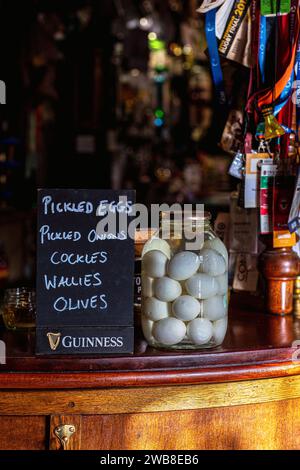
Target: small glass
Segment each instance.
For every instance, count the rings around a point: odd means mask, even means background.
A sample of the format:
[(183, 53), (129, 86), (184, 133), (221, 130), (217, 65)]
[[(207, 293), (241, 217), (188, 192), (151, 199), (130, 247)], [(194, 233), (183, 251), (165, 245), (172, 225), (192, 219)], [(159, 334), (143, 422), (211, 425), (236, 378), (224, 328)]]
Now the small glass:
[(2, 307), (2, 313), (4, 324), (8, 330), (25, 330), (34, 329), (36, 322), (36, 302), (35, 291), (29, 289), (24, 287), (19, 288), (9, 289), (5, 291)]

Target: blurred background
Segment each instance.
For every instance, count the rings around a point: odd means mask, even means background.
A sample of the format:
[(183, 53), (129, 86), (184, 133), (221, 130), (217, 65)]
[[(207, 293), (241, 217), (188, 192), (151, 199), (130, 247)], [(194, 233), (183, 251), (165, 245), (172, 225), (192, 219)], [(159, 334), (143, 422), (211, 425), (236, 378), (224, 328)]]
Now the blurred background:
[[(204, 203), (214, 216), (220, 211), (229, 212), (229, 194), (234, 188), (234, 183), (228, 173), (231, 156), (223, 151), (219, 144), (226, 118), (215, 103), (203, 28), (203, 18), (195, 11), (201, 2), (191, 0), (0, 0), (0, 79), (6, 83), (6, 105), (0, 105), (0, 287), (5, 284), (32, 283), (35, 275), (35, 212), (37, 188), (91, 188), (136, 189), (138, 203)], [(228, 68), (226, 82), (233, 90), (238, 76), (240, 88), (242, 81), (241, 70), (232, 65)]]

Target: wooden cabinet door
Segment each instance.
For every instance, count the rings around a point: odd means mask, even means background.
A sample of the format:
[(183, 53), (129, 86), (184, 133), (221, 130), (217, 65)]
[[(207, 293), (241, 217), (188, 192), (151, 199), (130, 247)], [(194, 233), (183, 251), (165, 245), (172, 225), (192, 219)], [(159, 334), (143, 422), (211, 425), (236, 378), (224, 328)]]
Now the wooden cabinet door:
[(0, 416), (0, 450), (44, 450), (48, 448), (47, 435), (47, 420), (45, 416)]

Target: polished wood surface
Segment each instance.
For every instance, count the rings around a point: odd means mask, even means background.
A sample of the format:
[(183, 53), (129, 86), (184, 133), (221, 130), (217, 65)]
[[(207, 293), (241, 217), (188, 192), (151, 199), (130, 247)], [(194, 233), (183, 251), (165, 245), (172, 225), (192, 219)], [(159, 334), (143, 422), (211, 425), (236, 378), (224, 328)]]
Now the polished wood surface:
[(259, 379), (269, 377), (279, 377), (294, 376), (300, 374), (300, 365), (289, 362), (285, 362), (275, 363), (273, 362), (254, 365), (234, 366), (207, 368), (190, 368), (186, 369), (153, 371), (105, 372), (100, 371), (96, 373), (77, 372), (69, 373), (57, 373), (57, 374), (41, 372), (42, 373), (4, 373), (0, 374), (0, 389), (21, 389), (25, 390), (36, 389), (88, 389), (99, 388), (136, 387), (178, 384), (176, 385), (206, 383), (212, 383)]
[(299, 272), (299, 259), (297, 254), (293, 251), (292, 247), (273, 248), (273, 242), (272, 245), (261, 254), (259, 262), (260, 270), (264, 277), (267, 285), (266, 294), (266, 307), (268, 312), (275, 314), (291, 314), (293, 311), (293, 303), (294, 284)]
[(0, 416), (0, 450), (43, 450), (46, 448), (47, 422), (47, 418), (44, 416), (13, 416)]
[(90, 414), (115, 414), (149, 412), (161, 412), (177, 410), (203, 409), (226, 406), (227, 407), (248, 404), (263, 403), (300, 398), (300, 376), (271, 379), (243, 381), (214, 384), (185, 385), (153, 387), (143, 387), (94, 390), (60, 390), (6, 391), (0, 391), (0, 415), (46, 415), (59, 414), (63, 415)]
[[(194, 410), (134, 414), (130, 413), (119, 415), (85, 415), (80, 418), (80, 442), (73, 440), (72, 449), (91, 450), (161, 450), (165, 449), (178, 450), (238, 450), (261, 450), (265, 449), (276, 450), (298, 450), (300, 446), (300, 415), (299, 411), (300, 399), (266, 403), (262, 404)], [(35, 417), (0, 416), (0, 450), (42, 450), (46, 449), (57, 450), (58, 443), (49, 441), (49, 435), (54, 426), (49, 427), (49, 419), (43, 416)], [(75, 416), (71, 417), (67, 416), (68, 422), (74, 421)], [(55, 423), (63, 417), (57, 416)]]
[[(82, 448), (88, 450), (98, 449), (103, 450), (140, 450), (159, 450), (163, 449), (182, 450), (261, 450), (265, 449), (274, 450), (298, 450), (300, 446), (300, 415), (298, 411), (300, 406), (300, 400), (288, 400), (284, 402), (271, 403), (260, 405), (252, 405), (229, 408), (221, 408), (205, 410), (159, 413), (128, 414), (119, 416), (114, 415), (86, 416), (82, 417)], [(89, 438), (93, 434), (93, 439)]]
[(80, 388), (150, 386), (174, 384), (179, 383), (186, 384), (191, 383), (231, 381), (270, 377), (290, 376), (300, 374), (300, 361), (292, 361), (298, 346), (294, 342), (300, 338), (300, 319), (296, 319), (292, 316), (281, 317), (265, 314), (257, 297), (232, 296), (228, 332), (223, 345), (216, 349), (182, 352), (170, 352), (149, 348), (137, 332), (135, 351), (134, 355), (118, 357), (114, 356), (82, 357), (35, 357), (34, 352), (34, 336), (2, 330), (0, 337), (7, 345), (7, 363), (0, 366), (0, 388), (20, 388), (24, 389), (39, 388)]

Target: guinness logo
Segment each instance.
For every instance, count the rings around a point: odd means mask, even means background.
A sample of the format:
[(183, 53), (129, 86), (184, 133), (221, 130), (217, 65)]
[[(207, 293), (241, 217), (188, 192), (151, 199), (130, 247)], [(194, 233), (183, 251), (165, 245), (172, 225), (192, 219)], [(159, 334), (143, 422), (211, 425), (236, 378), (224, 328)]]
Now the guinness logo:
[(47, 335), (49, 342), (50, 347), (52, 351), (55, 351), (59, 345), (61, 337), (61, 333), (56, 333), (48, 332)]

